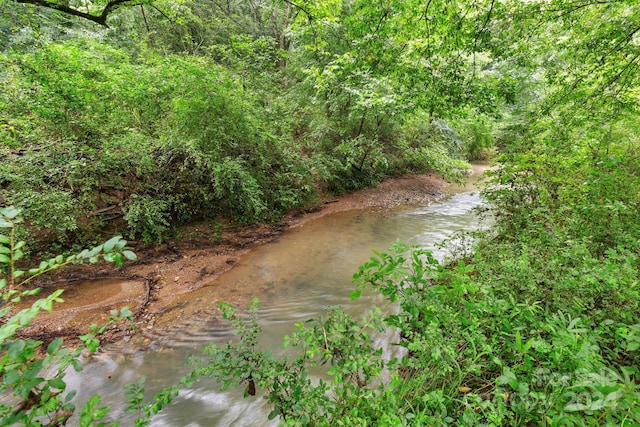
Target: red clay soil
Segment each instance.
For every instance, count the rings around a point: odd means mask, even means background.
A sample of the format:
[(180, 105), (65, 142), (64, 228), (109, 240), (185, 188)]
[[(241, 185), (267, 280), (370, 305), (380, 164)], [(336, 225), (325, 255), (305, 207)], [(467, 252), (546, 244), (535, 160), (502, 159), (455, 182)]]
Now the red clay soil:
[[(425, 204), (436, 200), (446, 193), (447, 183), (436, 175), (416, 175), (386, 180), (376, 187), (363, 190), (335, 199), (325, 201), (322, 206), (313, 212), (287, 215), (278, 225), (255, 225), (247, 227), (229, 227), (219, 232), (206, 223), (190, 225), (181, 230), (183, 238), (155, 246), (133, 244), (138, 259), (137, 263), (129, 262), (117, 270), (113, 265), (91, 266), (79, 266), (61, 271), (39, 284), (45, 294), (56, 289), (64, 289), (63, 302), (54, 306), (54, 312), (41, 315), (31, 325), (21, 331), (22, 335), (48, 341), (60, 336), (65, 337), (69, 346), (74, 344), (73, 338), (88, 331), (90, 324), (105, 324), (111, 311), (127, 305), (134, 314), (134, 324), (122, 322), (109, 328), (100, 338), (104, 343), (122, 339), (129, 340), (139, 331), (169, 324), (178, 316), (176, 307), (185, 304), (190, 294), (232, 268), (242, 256), (255, 247), (272, 241), (287, 229), (332, 213), (351, 210), (376, 208), (386, 210), (405, 204)], [(220, 287), (217, 300), (227, 300), (230, 290)]]

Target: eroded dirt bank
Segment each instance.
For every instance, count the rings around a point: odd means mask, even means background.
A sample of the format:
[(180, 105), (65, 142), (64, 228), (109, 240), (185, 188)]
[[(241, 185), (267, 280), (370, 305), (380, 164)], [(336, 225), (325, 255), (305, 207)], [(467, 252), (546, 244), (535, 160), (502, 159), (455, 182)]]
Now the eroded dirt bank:
[[(23, 334), (46, 341), (62, 336), (72, 345), (76, 336), (87, 332), (90, 324), (105, 324), (111, 311), (127, 305), (135, 315), (133, 322), (122, 322), (111, 327), (101, 338), (104, 343), (141, 337), (140, 331), (164, 327), (182, 316), (180, 309), (199, 288), (209, 284), (236, 264), (242, 256), (255, 247), (274, 240), (287, 229), (332, 213), (360, 209), (372, 209), (389, 210), (403, 204), (426, 204), (440, 199), (452, 185), (435, 175), (416, 175), (386, 180), (376, 187), (363, 190), (336, 199), (326, 200), (322, 207), (313, 212), (287, 216), (278, 225), (264, 225), (216, 230), (208, 224), (194, 224), (182, 230), (183, 239), (170, 241), (157, 247), (135, 244), (134, 249), (140, 259), (117, 270), (113, 265), (91, 266), (80, 266), (62, 271), (39, 284), (44, 293), (63, 288), (65, 302), (57, 305), (53, 313), (41, 315), (30, 327), (23, 329)], [(239, 296), (237, 290), (220, 286), (216, 291), (217, 301), (248, 302), (252, 295), (252, 289), (244, 289)], [(476, 166), (473, 175), (480, 175), (486, 167)]]

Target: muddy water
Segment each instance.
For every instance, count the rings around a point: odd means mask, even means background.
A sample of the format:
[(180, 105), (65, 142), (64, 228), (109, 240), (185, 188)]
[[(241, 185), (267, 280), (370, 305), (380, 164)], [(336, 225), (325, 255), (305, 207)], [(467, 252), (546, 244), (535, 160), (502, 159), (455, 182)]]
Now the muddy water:
[[(350, 283), (353, 272), (372, 255), (372, 249), (384, 251), (397, 239), (433, 250), (441, 260), (447, 255), (436, 244), (456, 231), (477, 228), (478, 220), (472, 209), (482, 203), (479, 195), (468, 187), (453, 187), (451, 196), (440, 202), (425, 206), (404, 207), (391, 212), (354, 211), (324, 217), (286, 232), (274, 243), (257, 248), (243, 258), (235, 268), (199, 291), (185, 311), (184, 319), (150, 336), (151, 341), (144, 350), (128, 349), (125, 344), (110, 348), (88, 361), (83, 372), (68, 374), (69, 388), (78, 390), (78, 396), (88, 397), (96, 392), (103, 397), (103, 403), (113, 406), (113, 419), (121, 421), (121, 425), (131, 425), (134, 417), (123, 413), (124, 397), (123, 386), (147, 374), (147, 392), (155, 393), (189, 371), (185, 364), (189, 355), (198, 355), (202, 346), (212, 342), (224, 344), (233, 334), (215, 313), (216, 302), (214, 292), (218, 280), (233, 284), (242, 296), (251, 288), (261, 302), (260, 320), (264, 330), (260, 343), (277, 353), (281, 352), (281, 337), (291, 332), (295, 323), (321, 314), (325, 306), (339, 305), (354, 316), (361, 316), (373, 306), (383, 304), (380, 297), (370, 293), (351, 303), (349, 296), (355, 287)], [(268, 423), (266, 416), (268, 411), (260, 397), (242, 399), (242, 390), (219, 392), (213, 382), (201, 382), (188, 389), (183, 390), (171, 405), (153, 419), (153, 426), (244, 426), (277, 425), (277, 420)], [(382, 336), (381, 341), (392, 339)]]

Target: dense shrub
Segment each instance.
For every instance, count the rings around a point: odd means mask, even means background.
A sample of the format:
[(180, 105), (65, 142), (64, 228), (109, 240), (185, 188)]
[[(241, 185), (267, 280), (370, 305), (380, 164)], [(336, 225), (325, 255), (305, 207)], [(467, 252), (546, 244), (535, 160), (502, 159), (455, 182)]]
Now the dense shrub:
[[(217, 65), (211, 58), (177, 55), (162, 56), (148, 51), (139, 51), (135, 57), (123, 50), (84, 37), (73, 41), (44, 43), (34, 52), (2, 55), (5, 68), (0, 131), (7, 141), (0, 150), (0, 193), (6, 202), (20, 205), (43, 244), (73, 245), (83, 243), (104, 229), (126, 232), (130, 237), (159, 242), (171, 227), (194, 220), (227, 216), (244, 223), (277, 219), (284, 212), (316, 203), (319, 190), (339, 193), (373, 185), (387, 175), (435, 170), (451, 177), (457, 151), (447, 148), (452, 142), (433, 129), (407, 142), (395, 135), (401, 121), (358, 110), (346, 117), (326, 113), (321, 106), (309, 106), (291, 96), (312, 93), (304, 84), (283, 95), (278, 89), (278, 73), (266, 74), (261, 67)], [(253, 55), (239, 48), (263, 49), (244, 39), (228, 55)], [(45, 216), (37, 207), (46, 198), (49, 211)], [(403, 126), (409, 132), (418, 121)], [(111, 215), (95, 215), (108, 210)], [(55, 218), (55, 229), (48, 219)]]

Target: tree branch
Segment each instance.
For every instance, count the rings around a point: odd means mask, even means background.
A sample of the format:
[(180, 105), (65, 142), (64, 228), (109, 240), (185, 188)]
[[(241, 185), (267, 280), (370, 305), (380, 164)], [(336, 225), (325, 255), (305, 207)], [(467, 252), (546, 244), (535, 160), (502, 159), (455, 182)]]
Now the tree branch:
[(293, 2), (288, 0), (284, 0), (284, 2), (300, 10), (307, 15), (309, 22), (312, 22), (314, 18), (312, 14), (303, 7)]
[(143, 3), (138, 0), (112, 0), (107, 3), (100, 14), (93, 14), (84, 12), (64, 4), (49, 0), (12, 0), (17, 3), (28, 4), (51, 9), (88, 20), (108, 28), (107, 20), (108, 16), (118, 8), (126, 4), (129, 5), (139, 5)]

